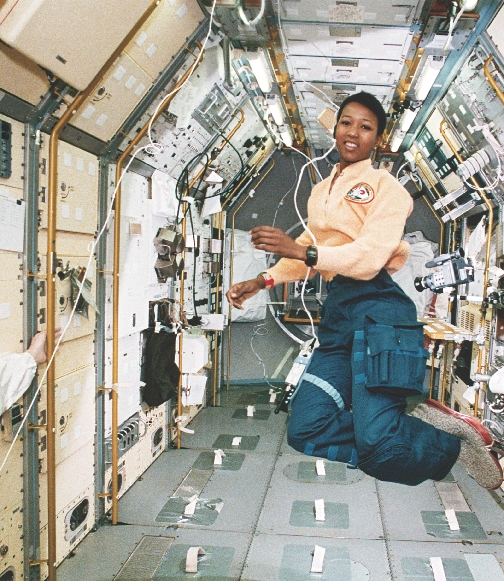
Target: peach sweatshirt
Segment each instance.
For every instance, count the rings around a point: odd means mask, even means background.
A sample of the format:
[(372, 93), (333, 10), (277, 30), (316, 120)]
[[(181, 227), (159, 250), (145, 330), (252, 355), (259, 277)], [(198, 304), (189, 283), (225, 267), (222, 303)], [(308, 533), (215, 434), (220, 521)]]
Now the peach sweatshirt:
[[(308, 202), (308, 226), (315, 236), (318, 253), (318, 262), (311, 275), (319, 271), (324, 280), (330, 280), (337, 274), (356, 279), (369, 280), (375, 277), (384, 266), (390, 274), (402, 268), (409, 254), (409, 245), (401, 240), (406, 219), (414, 207), (411, 196), (388, 171), (374, 169), (370, 160), (364, 160), (350, 165), (338, 175), (339, 163), (335, 166), (329, 177), (314, 186)], [(268, 271), (276, 284), (303, 279), (306, 275), (307, 266), (300, 260), (283, 258)], [(308, 232), (304, 231), (295, 241), (304, 246), (312, 245), (313, 241)]]

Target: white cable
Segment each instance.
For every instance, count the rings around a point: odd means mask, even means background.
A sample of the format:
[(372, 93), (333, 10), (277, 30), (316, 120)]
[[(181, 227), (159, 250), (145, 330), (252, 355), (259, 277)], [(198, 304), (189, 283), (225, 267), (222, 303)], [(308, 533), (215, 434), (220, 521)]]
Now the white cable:
[(307, 281), (309, 280), (310, 270), (308, 267), (307, 272), (305, 278), (303, 282), (301, 295), (301, 299), (304, 311), (307, 313), (310, 322), (312, 334), (313, 338), (316, 339), (317, 337), (315, 330), (313, 319), (310, 312), (305, 303), (305, 293)]
[(266, 373), (266, 368), (263, 360), (255, 350), (253, 346), (253, 341), (256, 336), (263, 336), (268, 334), (268, 330), (266, 327), (266, 321), (261, 323), (254, 326), (252, 335), (250, 341), (250, 347), (252, 351), (262, 366), (263, 370), (263, 377), (266, 382), (271, 388), (276, 389), (276, 387), (269, 382)]
[[(303, 165), (299, 174), (294, 195), (294, 203), (297, 214), (303, 227), (310, 235), (315, 245), (317, 244), (315, 237), (305, 222), (299, 210), (297, 201), (297, 197), (304, 171), (310, 164), (314, 164), (315, 162), (326, 158), (335, 147), (336, 143), (333, 139), (333, 145), (324, 155), (309, 161)], [(304, 296), (307, 282), (312, 268), (308, 267), (301, 293), (301, 298), (304, 310), (307, 314), (311, 325), (313, 338), (316, 338), (316, 335), (313, 320), (311, 314), (307, 308), (305, 303)]]
[[(308, 155), (301, 151), (293, 147), (286, 147), (289, 149), (303, 156), (308, 160), (311, 162), (311, 158)], [(316, 165), (314, 165), (314, 168), (318, 175), (321, 180), (323, 180), (323, 178), (320, 172), (320, 171)]]
[(308, 85), (317, 91), (322, 94), (323, 98), (330, 104), (335, 107), (337, 112), (340, 108), (340, 106), (338, 105), (329, 98), (324, 91), (307, 81), (303, 81), (304, 85)]
[(446, 51), (451, 50), (451, 41), (453, 34), (453, 32), (462, 14), (463, 13), (468, 2), (468, 0), (462, 0), (461, 8), (455, 19), (451, 18), (450, 21), (450, 25), (447, 40), (443, 50)]
[(314, 164), (315, 162), (326, 158), (335, 148), (336, 142), (333, 137), (333, 145), (327, 151), (324, 155), (314, 158), (307, 163), (302, 166), (298, 179), (298, 182), (294, 194), (294, 203), (297, 214), (305, 230), (308, 232), (312, 239), (315, 246), (317, 243), (316, 238), (307, 225), (304, 220), (299, 210), (297, 199), (299, 189), (303, 175), (304, 171), (310, 164)]
[(266, 0), (262, 0), (260, 10), (256, 17), (251, 21), (250, 22), (245, 14), (245, 13), (241, 4), (238, 8), (238, 12), (240, 17), (245, 25), (248, 26), (253, 26), (259, 22), (263, 15), (265, 10)]
[[(97, 244), (104, 233), (112, 214), (115, 199), (118, 188), (133, 161), (140, 152), (150, 150), (151, 154), (153, 149), (158, 152), (163, 149), (160, 144), (153, 142), (151, 135), (151, 129), (153, 121), (164, 99), (162, 99), (151, 119), (148, 129), (148, 135), (149, 143), (145, 146), (140, 147), (132, 154), (131, 158), (122, 173), (116, 185), (110, 201), (109, 208), (105, 221), (96, 238), (92, 245), (83, 279), (80, 283), (79, 290), (67, 323), (56, 345), (42, 377), (39, 382), (37, 389), (29, 406), (25, 413), (20, 425), (6, 454), (0, 466), (0, 473), (1, 473), (17, 441), (40, 392), (48, 371), (53, 362), (58, 349), (74, 317), (77, 305), (82, 294), (82, 289), (87, 278)], [(214, 0), (212, 8), (209, 30), (199, 55), (195, 62), (193, 63), (191, 72), (185, 82), (171, 93), (175, 93), (187, 83), (192, 75), (197, 64), (202, 55), (211, 32), (211, 28), (216, 1)]]

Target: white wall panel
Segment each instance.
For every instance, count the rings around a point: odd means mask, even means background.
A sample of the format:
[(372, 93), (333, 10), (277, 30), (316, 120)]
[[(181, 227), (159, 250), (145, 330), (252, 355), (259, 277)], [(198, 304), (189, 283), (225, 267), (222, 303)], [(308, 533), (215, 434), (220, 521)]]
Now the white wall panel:
[[(154, 252), (153, 239), (155, 233), (149, 232), (149, 215), (150, 207), (147, 203), (148, 193), (147, 179), (130, 171), (123, 179), (121, 201), (121, 223), (119, 283), (119, 333), (120, 337), (143, 330), (148, 326), (148, 293), (150, 266)], [(112, 338), (112, 285), (110, 275), (107, 279), (107, 337)], [(111, 271), (113, 262), (112, 232), (107, 247), (107, 262)]]
[[(303, 0), (295, 1), (283, 0), (280, 4), (280, 17), (287, 20), (318, 22), (324, 22), (354, 24), (370, 24), (403, 26), (411, 24), (415, 16), (420, 0), (406, 0), (400, 3), (394, 4), (385, 3), (380, 0), (354, 0), (350, 2), (334, 2), (334, 0), (320, 0), (315, 3), (311, 0)], [(277, 3), (273, 3), (276, 10)]]
[[(94, 442), (89, 442), (74, 454), (57, 464), (56, 469), (56, 486), (57, 490), (56, 499), (56, 510), (58, 515), (70, 504), (94, 483)], [(40, 511), (41, 527), (44, 528), (47, 524), (47, 465), (46, 454), (43, 449), (40, 454), (41, 462), (40, 493)]]
[[(23, 444), (19, 439), (14, 446), (9, 458), (4, 468), (0, 474), (0, 527), (9, 521), (11, 512), (21, 509), (23, 502), (22, 490), (23, 488), (23, 465), (22, 456)], [(12, 442), (4, 440), (5, 431), (2, 431), (0, 437), (0, 460), (2, 463)]]
[(57, 353), (56, 380), (57, 380), (83, 368), (94, 364), (94, 344), (93, 337), (85, 336), (72, 340), (68, 340), (61, 343)]
[[(58, 151), (58, 183), (56, 226), (58, 230), (70, 232), (94, 234), (97, 230), (98, 162), (96, 156), (79, 149), (67, 143), (60, 141)], [(47, 229), (47, 194), (43, 203), (40, 199), (41, 227)]]
[(104, 141), (108, 141), (116, 132), (134, 108), (146, 94), (152, 84), (152, 77), (145, 73), (127, 54), (123, 54), (117, 60), (102, 80), (94, 93), (82, 106), (73, 124), (77, 127)]
[[(141, 338), (140, 333), (120, 337), (118, 349), (119, 355), (118, 380), (121, 386), (118, 390), (118, 422), (119, 426), (139, 410), (141, 401), (139, 384), (140, 380), (141, 346)], [(107, 341), (106, 345), (105, 378), (105, 387), (112, 387), (112, 341)], [(111, 428), (111, 402), (108, 398), (105, 403), (105, 433), (110, 436)]]
[[(57, 520), (56, 524), (57, 548), (57, 563), (59, 564), (77, 544), (81, 541), (94, 525), (94, 443), (91, 442), (76, 453), (57, 465), (56, 470), (56, 504)], [(47, 555), (47, 485), (45, 472), (40, 479), (40, 491), (41, 555)], [(68, 525), (68, 513), (84, 499), (89, 501), (87, 516), (84, 523), (78, 527), (74, 531), (70, 531)]]
[[(120, 498), (135, 482), (164, 450), (166, 442), (166, 405), (162, 406), (139, 412), (140, 426), (140, 440), (119, 458), (118, 468), (118, 472), (121, 483), (119, 491)], [(106, 472), (105, 477), (105, 489), (111, 490), (111, 468), (109, 467)], [(111, 503), (110, 498), (106, 498), (105, 505), (106, 510), (111, 509)]]
[(84, 446), (94, 440), (95, 430), (95, 402), (96, 398), (95, 381), (95, 371), (94, 366), (90, 366), (58, 379), (55, 387), (56, 397), (56, 462), (60, 463)]
[[(26, 347), (23, 343), (23, 304), (24, 300), (23, 287), (23, 262), (21, 253), (10, 251), (0, 250), (0, 352), (11, 352), (18, 353), (23, 351)], [(23, 199), (23, 193), (21, 189), (5, 186), (12, 180), (0, 179), (0, 196), (16, 199)], [(18, 147), (12, 154), (16, 161), (16, 169), (19, 162), (18, 155)], [(21, 124), (14, 125), (18, 129)], [(13, 179), (17, 183), (18, 179)]]
[[(62, 266), (57, 270), (65, 272), (73, 268), (79, 269), (87, 266), (89, 258), (89, 249), (94, 237), (81, 234), (74, 234), (63, 232), (58, 232), (56, 238), (56, 246), (57, 254)], [(72, 310), (70, 277), (60, 280), (60, 276), (56, 276), (56, 325), (64, 329), (69, 320)], [(76, 312), (64, 337), (63, 342), (94, 334), (96, 315), (94, 308), (88, 306), (88, 318)], [(39, 247), (41, 251), (41, 263), (43, 272), (45, 272), (46, 266), (47, 231), (42, 229), (39, 233)], [(96, 278), (95, 273), (96, 267), (94, 259), (86, 275), (91, 283), (91, 295), (96, 298)], [(44, 324), (40, 323), (41, 328), (45, 328), (45, 322), (47, 315), (45, 311), (47, 304), (45, 296), (39, 296), (40, 317), (44, 317)]]
[[(83, 491), (65, 507), (62, 511), (57, 514), (56, 528), (57, 544), (57, 555), (56, 553), (57, 564), (61, 563), (68, 555), (74, 547), (80, 543), (91, 530), (94, 525), (94, 483), (90, 483), (87, 488)], [(84, 518), (83, 522), (76, 526), (72, 517), (72, 513), (76, 508), (82, 519)], [(85, 515), (82, 513), (86, 511)]]
[(6, 0), (0, 9), (0, 38), (9, 45), (51, 71), (56, 75), (77, 89), (84, 90), (99, 71), (116, 48), (151, 4), (151, 0), (109, 0), (105, 3), (98, 0), (81, 0), (71, 3), (66, 0)]
[(331, 82), (369, 84), (392, 85), (399, 79), (403, 64), (398, 61), (344, 58), (337, 58), (333, 59), (324, 57), (298, 56), (292, 56), (289, 58), (294, 74), (294, 80)]
[(408, 28), (388, 28), (347, 26), (343, 27), (317, 25), (306, 23), (285, 23), (283, 27), (289, 55), (301, 55), (361, 58), (375, 58), (377, 54), (382, 58), (393, 60), (404, 60), (408, 52), (413, 34)]
[(22, 579), (24, 558), (23, 513), (20, 506), (14, 511), (5, 513), (0, 521), (0, 547), (8, 547), (8, 552), (2, 557), (0, 557), (0, 574), (11, 569), (14, 573), (14, 580)]
[(178, 52), (185, 42), (194, 32), (204, 17), (196, 0), (162, 0), (161, 4), (150, 17), (135, 38), (128, 46), (125, 51), (149, 76), (155, 79), (158, 75), (170, 62), (174, 55)]

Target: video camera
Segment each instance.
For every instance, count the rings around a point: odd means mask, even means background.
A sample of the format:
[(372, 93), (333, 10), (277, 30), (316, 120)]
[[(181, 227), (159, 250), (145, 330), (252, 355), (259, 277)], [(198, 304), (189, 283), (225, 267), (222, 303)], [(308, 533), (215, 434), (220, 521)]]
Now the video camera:
[(423, 277), (417, 277), (414, 282), (416, 290), (420, 292), (428, 288), (435, 293), (441, 293), (443, 288), (456, 286), (474, 281), (474, 268), (470, 260), (464, 258), (465, 254), (463, 249), (460, 248), (451, 253), (441, 255), (424, 265), (428, 268), (433, 268), (441, 266), (439, 270)]

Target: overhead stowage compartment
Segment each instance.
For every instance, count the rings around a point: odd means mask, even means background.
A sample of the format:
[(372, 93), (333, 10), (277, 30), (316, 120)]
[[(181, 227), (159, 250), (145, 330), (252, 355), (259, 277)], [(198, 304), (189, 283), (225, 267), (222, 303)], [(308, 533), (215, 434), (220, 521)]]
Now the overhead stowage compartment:
[(29, 59), (18, 52), (3, 44), (0, 44), (0, 85), (2, 89), (32, 104), (37, 104), (49, 89), (50, 84), (44, 71)]
[(105, 3), (99, 0), (82, 0), (70, 3), (66, 0), (8, 0), (0, 9), (0, 39), (50, 71), (75, 88), (81, 90), (85, 89), (107, 60), (151, 4), (151, 0), (109, 0)]

